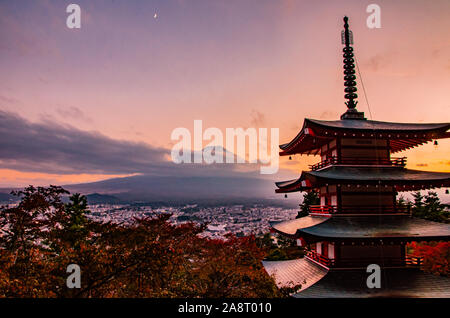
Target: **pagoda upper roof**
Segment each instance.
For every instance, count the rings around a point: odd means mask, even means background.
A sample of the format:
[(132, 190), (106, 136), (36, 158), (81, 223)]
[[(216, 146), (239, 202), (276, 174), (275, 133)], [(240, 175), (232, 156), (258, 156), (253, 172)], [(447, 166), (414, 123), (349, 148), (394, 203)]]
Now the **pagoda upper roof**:
[(330, 121), (311, 119), (305, 119), (305, 121), (308, 121), (315, 125), (324, 127), (325, 128), (334, 128), (343, 129), (362, 130), (371, 131), (375, 130), (382, 131), (398, 132), (399, 131), (426, 132), (438, 130), (443, 129), (450, 129), (450, 123), (404, 123), (388, 122), (369, 120), (338, 120)]
[(450, 237), (450, 224), (439, 223), (403, 215), (394, 216), (390, 215), (382, 216), (379, 215), (375, 216), (346, 216), (322, 217), (306, 216), (298, 219), (274, 223), (271, 224), (272, 228), (278, 232), (288, 236), (302, 238), (309, 242), (323, 241), (324, 240), (345, 241), (383, 239), (410, 241), (431, 240), (448, 240)]
[(309, 190), (327, 184), (349, 184), (391, 186), (396, 186), (396, 191), (409, 191), (415, 189), (420, 189), (437, 187), (450, 186), (450, 173), (440, 172), (434, 172), (415, 170), (397, 167), (344, 166), (337, 165), (314, 171), (303, 171), (301, 175), (298, 179), (290, 180), (276, 183), (277, 188), (276, 193), (285, 193)]
[(280, 155), (303, 154), (318, 154), (321, 147), (336, 137), (374, 138), (381, 139), (379, 138), (389, 139), (392, 153), (398, 152), (407, 149), (426, 143), (434, 139), (449, 138), (450, 133), (446, 131), (450, 129), (450, 123), (398, 123), (356, 119), (348, 119), (328, 121), (305, 118), (302, 129), (294, 139), (288, 143), (280, 145), (281, 150)]

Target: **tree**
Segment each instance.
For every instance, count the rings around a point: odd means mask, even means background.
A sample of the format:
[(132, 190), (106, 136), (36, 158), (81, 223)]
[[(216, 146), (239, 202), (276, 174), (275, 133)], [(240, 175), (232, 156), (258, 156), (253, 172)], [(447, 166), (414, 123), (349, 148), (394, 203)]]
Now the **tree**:
[[(67, 191), (59, 187), (46, 188), (29, 187), (16, 193), (21, 196), (21, 202), (14, 208), (0, 207), (0, 297), (280, 297), (285, 295), (275, 287), (273, 278), (264, 271), (261, 262), (267, 251), (258, 245), (262, 243), (253, 236), (239, 238), (231, 234), (224, 240), (210, 239), (200, 236), (207, 226), (191, 223), (173, 225), (168, 214), (136, 219), (129, 225), (98, 222), (89, 219), (86, 197), (76, 194), (71, 196), (69, 203), (63, 204), (61, 198)], [(66, 269), (69, 264), (78, 264), (82, 270), (80, 290), (66, 288)]]
[(423, 213), (423, 197), (419, 190), (418, 192), (413, 193), (414, 201), (414, 208), (413, 213), (419, 214)]
[[(413, 242), (408, 246), (412, 251), (412, 256), (418, 256), (423, 258), (423, 269), (428, 272), (449, 276), (450, 243), (446, 242), (437, 242), (421, 243)], [(413, 193), (414, 201), (412, 209), (412, 215), (421, 218), (437, 222), (449, 223), (450, 213), (445, 205), (441, 204), (436, 192), (430, 191), (424, 196), (419, 192)]]
[(420, 192), (413, 193), (414, 200), (414, 204), (412, 210), (413, 216), (433, 221), (440, 222), (448, 223), (450, 218), (450, 212), (446, 209), (445, 205), (441, 204), (440, 200), (436, 192), (430, 191), (423, 197)]
[(258, 247), (258, 248), (265, 249), (271, 249), (276, 247), (276, 244), (275, 244), (273, 239), (271, 233), (266, 233), (262, 236), (256, 237), (256, 243)]
[(320, 200), (318, 195), (316, 191), (308, 191), (303, 194), (303, 201), (301, 205), (300, 203), (300, 210), (296, 218), (298, 218), (309, 215), (311, 205), (316, 205), (320, 204)]
[(408, 247), (411, 251), (412, 256), (419, 257), (423, 257), (423, 267), (424, 271), (439, 275), (448, 276), (450, 275), (450, 242), (435, 242), (423, 243), (411, 242)]
[(64, 205), (61, 200), (61, 195), (69, 192), (60, 187), (52, 186), (47, 188), (30, 186), (21, 191), (13, 191), (12, 194), (21, 197), (20, 203), (15, 207), (0, 207), (0, 261), (3, 277), (0, 281), (0, 295), (18, 297), (24, 297), (55, 296), (51, 291), (53, 285), (51, 271), (52, 264), (46, 261), (51, 255), (45, 242), (48, 238), (49, 233), (57, 226), (54, 222), (64, 210)]
[(396, 206), (399, 211), (409, 211), (410, 213), (412, 206), (412, 202), (409, 200), (404, 200), (406, 199), (402, 196), (401, 196), (397, 199), (396, 204)]
[(272, 278), (268, 276), (263, 267), (261, 262), (265, 255), (264, 251), (258, 248), (256, 244), (256, 240), (254, 236), (242, 237), (238, 238), (233, 235), (229, 235), (226, 240), (203, 240), (203, 246), (202, 253), (205, 253), (199, 261), (200, 266), (193, 271), (196, 278), (194, 281), (199, 284), (200, 296), (217, 298), (228, 297), (269, 297), (280, 296)]
[(76, 249), (80, 249), (80, 244), (87, 242), (88, 238), (90, 222), (86, 216), (90, 213), (87, 206), (87, 198), (77, 193), (69, 197), (70, 202), (64, 205), (64, 214), (60, 216), (58, 222), (60, 227), (54, 229), (53, 233), (53, 240), (58, 240), (60, 244), (53, 244), (52, 247), (58, 250), (57, 246), (62, 244), (63, 242)]
[(257, 246), (265, 251), (265, 255), (264, 259), (270, 261), (277, 261), (295, 259), (301, 258), (304, 256), (305, 252), (304, 248), (297, 246), (295, 239), (288, 238), (284, 236), (280, 235), (276, 235), (276, 244), (274, 241), (271, 234), (267, 233), (262, 237), (256, 238)]

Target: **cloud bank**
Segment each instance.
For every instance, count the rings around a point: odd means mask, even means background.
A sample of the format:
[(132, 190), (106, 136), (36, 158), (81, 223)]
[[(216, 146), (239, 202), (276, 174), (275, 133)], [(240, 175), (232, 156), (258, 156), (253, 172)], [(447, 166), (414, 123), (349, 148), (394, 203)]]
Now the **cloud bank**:
[(97, 132), (82, 131), (70, 126), (66, 126), (49, 122), (32, 123), (15, 114), (0, 110), (0, 167), (4, 168), (30, 172), (39, 172), (65, 174), (80, 173), (123, 174), (160, 172), (171, 165), (165, 158), (167, 150), (150, 146), (146, 144), (112, 139)]
[(80, 130), (71, 126), (59, 124), (52, 121), (31, 122), (13, 113), (0, 110), (0, 168), (9, 169), (25, 172), (35, 172), (57, 174), (140, 174), (159, 176), (218, 176), (261, 177), (258, 166), (246, 164), (214, 164), (210, 165), (200, 164), (174, 164), (170, 159), (170, 150), (151, 146), (145, 143), (112, 139), (98, 132)]

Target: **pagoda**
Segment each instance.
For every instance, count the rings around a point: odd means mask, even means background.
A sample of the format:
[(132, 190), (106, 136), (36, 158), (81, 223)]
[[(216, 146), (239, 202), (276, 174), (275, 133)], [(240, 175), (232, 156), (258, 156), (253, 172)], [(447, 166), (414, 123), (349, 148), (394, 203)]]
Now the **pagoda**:
[[(450, 278), (431, 275), (420, 270), (422, 258), (409, 256), (405, 245), (413, 241), (448, 241), (450, 236), (450, 225), (414, 218), (405, 206), (398, 206), (396, 197), (399, 192), (412, 191), (450, 186), (450, 173), (430, 172), (406, 169), (406, 157), (392, 157), (390, 155), (433, 141), (437, 144), (437, 139), (450, 137), (450, 123), (399, 123), (368, 120), (356, 109), (357, 103), (355, 65), (352, 33), (349, 29), (348, 18), (344, 16), (344, 28), (342, 32), (346, 111), (338, 120), (330, 121), (305, 119), (302, 129), (293, 140), (280, 146), (280, 156), (291, 156), (297, 154), (320, 155), (320, 162), (311, 166), (309, 171), (303, 171), (298, 179), (276, 183), (276, 192), (285, 194), (293, 192), (316, 191), (320, 198), (320, 205), (310, 207), (309, 215), (286, 221), (270, 223), (272, 231), (296, 240), (298, 246), (306, 248), (306, 256), (300, 259), (284, 261), (264, 261), (263, 265), (269, 274), (273, 274), (278, 285), (297, 284), (303, 285), (294, 297), (450, 297)], [(381, 288), (368, 288), (367, 281), (369, 264), (379, 264), (381, 275)]]

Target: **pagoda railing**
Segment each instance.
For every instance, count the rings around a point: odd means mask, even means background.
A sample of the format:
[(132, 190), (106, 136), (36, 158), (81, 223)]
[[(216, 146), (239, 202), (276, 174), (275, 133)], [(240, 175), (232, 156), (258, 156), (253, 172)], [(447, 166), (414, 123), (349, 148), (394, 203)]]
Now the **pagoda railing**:
[(366, 266), (369, 264), (377, 264), (381, 266), (389, 266), (412, 267), (421, 267), (423, 264), (423, 258), (409, 255), (403, 258), (401, 257), (388, 257), (354, 258), (332, 259), (329, 258), (312, 250), (310, 250), (305, 253), (309, 258), (325, 266), (330, 267), (353, 267)]
[(407, 157), (395, 158), (372, 158), (350, 157), (345, 157), (339, 158), (335, 156), (327, 158), (319, 163), (309, 166), (310, 169), (314, 171), (325, 167), (331, 165), (335, 165), (339, 164), (346, 165), (383, 165), (399, 167), (404, 167), (406, 164)]
[(306, 253), (307, 256), (315, 261), (320, 263), (328, 267), (331, 266), (333, 266), (335, 264), (335, 260), (324, 256), (325, 255), (320, 254), (315, 251), (311, 250), (308, 250)]
[(423, 264), (423, 257), (413, 256), (409, 256), (408, 254), (405, 259), (406, 265), (413, 266), (417, 266), (421, 267)]
[(423, 264), (423, 258), (421, 257), (406, 256), (406, 257), (387, 257), (355, 258), (345, 258), (336, 260), (334, 263), (337, 267), (351, 267), (366, 266), (369, 264), (375, 264), (379, 265), (383, 267), (393, 266), (398, 267), (421, 267)]
[(381, 205), (373, 206), (341, 206), (341, 207), (329, 205), (328, 206), (314, 205), (310, 205), (309, 208), (309, 214), (329, 215), (338, 213), (339, 214), (396, 214), (400, 213), (405, 214), (410, 214), (410, 206), (394, 206), (390, 205), (386, 206)]

